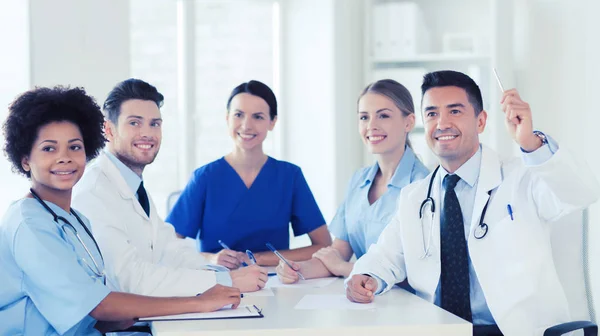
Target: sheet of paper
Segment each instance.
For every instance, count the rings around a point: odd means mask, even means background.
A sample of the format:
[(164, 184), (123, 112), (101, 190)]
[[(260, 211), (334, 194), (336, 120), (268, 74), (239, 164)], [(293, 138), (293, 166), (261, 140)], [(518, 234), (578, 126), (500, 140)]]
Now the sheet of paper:
[(377, 308), (374, 302), (366, 304), (355, 303), (348, 300), (346, 296), (342, 294), (330, 295), (319, 295), (307, 294), (296, 304), (295, 309), (312, 310), (364, 310)]
[(260, 313), (256, 307), (252, 305), (248, 305), (244, 306), (240, 306), (236, 309), (222, 309), (214, 312), (204, 313), (193, 313), (173, 315), (161, 316), (156, 317), (140, 318), (139, 321), (159, 321), (182, 320), (189, 320), (212, 319), (231, 318), (254, 317), (259, 317)]
[(246, 293), (243, 293), (244, 297), (249, 297), (268, 296), (274, 296), (274, 293), (272, 289), (270, 288), (264, 288), (258, 291)]
[(267, 269), (269, 277), (270, 276), (276, 276), (277, 272), (276, 274), (276, 267), (274, 266), (266, 266), (268, 267), (264, 267)]
[(294, 284), (282, 284), (278, 277), (269, 277), (268, 281), (265, 288), (285, 287), (286, 288), (320, 288), (325, 287), (329, 285), (339, 278), (336, 277), (320, 278), (316, 279), (300, 280)]

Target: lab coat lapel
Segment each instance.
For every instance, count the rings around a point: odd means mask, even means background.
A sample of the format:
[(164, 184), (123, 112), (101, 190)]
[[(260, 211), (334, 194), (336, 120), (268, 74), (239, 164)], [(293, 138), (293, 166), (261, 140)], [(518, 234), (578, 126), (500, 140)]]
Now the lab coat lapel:
[(490, 197), (488, 192), (497, 188), (501, 184), (502, 180), (501, 164), (497, 155), (495, 152), (485, 146), (482, 146), (482, 153), (479, 176), (473, 209), (472, 218), (470, 225), (468, 241), (473, 236), (473, 232), (479, 224), (480, 218), (484, 207)]
[[(108, 157), (103, 153), (101, 153), (97, 160), (102, 170), (107, 176), (108, 178), (117, 189), (119, 193), (123, 199), (131, 201), (133, 207), (137, 213), (145, 219), (149, 219), (144, 210), (137, 199), (135, 195), (129, 187), (118, 169)], [(151, 200), (151, 208), (153, 207)]]

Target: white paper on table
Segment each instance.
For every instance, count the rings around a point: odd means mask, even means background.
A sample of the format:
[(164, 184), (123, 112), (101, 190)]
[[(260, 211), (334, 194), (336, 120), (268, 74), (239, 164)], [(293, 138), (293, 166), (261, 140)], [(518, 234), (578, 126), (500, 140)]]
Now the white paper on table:
[(339, 278), (336, 277), (318, 278), (316, 279), (300, 280), (296, 283), (292, 284), (283, 284), (279, 279), (279, 277), (269, 277), (268, 281), (265, 287), (266, 288), (284, 287), (285, 288), (320, 288), (325, 287), (329, 285)]
[(364, 310), (377, 308), (374, 302), (363, 304), (349, 301), (346, 296), (342, 294), (328, 295), (321, 295), (307, 294), (296, 304), (295, 309), (314, 310), (325, 309), (334, 310)]
[(258, 317), (262, 317), (261, 310), (253, 305), (247, 305), (245, 306), (240, 306), (236, 309), (222, 309), (214, 312), (202, 313), (192, 313), (162, 316), (142, 318), (137, 319), (140, 321), (161, 321), (184, 320), (218, 319), (237, 318)]
[(274, 293), (272, 289), (266, 287), (258, 291), (253, 292), (243, 293), (244, 297), (249, 297), (268, 296), (274, 296)]

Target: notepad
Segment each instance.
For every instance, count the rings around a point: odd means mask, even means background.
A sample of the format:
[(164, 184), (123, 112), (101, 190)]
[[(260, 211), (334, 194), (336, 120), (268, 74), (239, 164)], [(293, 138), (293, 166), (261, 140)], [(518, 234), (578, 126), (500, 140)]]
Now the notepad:
[(248, 318), (261, 318), (263, 317), (261, 309), (254, 305), (246, 305), (244, 306), (240, 306), (236, 309), (222, 309), (214, 312), (204, 313), (191, 313), (174, 315), (140, 318), (137, 320), (142, 321), (167, 321), (190, 320), (219, 319)]

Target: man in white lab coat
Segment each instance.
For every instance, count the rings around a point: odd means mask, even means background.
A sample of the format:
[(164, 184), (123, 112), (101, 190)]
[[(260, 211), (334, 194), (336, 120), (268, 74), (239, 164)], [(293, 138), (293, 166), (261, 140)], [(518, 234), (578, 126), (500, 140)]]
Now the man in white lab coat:
[(597, 200), (600, 188), (585, 164), (578, 164), (571, 155), (542, 133), (533, 130), (531, 109), (515, 89), (504, 91), (501, 102), (507, 129), (522, 151), (522, 158), (502, 163), (495, 152), (479, 143), (479, 135), (485, 128), (487, 115), (483, 109), (480, 90), (473, 80), (462, 73), (451, 71), (439, 71), (424, 76), (422, 107), (428, 145), (440, 160), (441, 166), (426, 178), (404, 188), (401, 193), (397, 212), (378, 240), (356, 264), (347, 283), (347, 297), (354, 302), (369, 302), (406, 278), (419, 296), (473, 323), (475, 335), (541, 335), (547, 327), (570, 321), (567, 300), (558, 278), (552, 256), (550, 233), (552, 222), (572, 211), (586, 207)]
[(153, 162), (160, 148), (162, 133), (161, 129), (162, 123), (160, 108), (163, 102), (163, 97), (154, 86), (137, 79), (128, 79), (116, 85), (110, 93), (103, 107), (106, 115), (105, 130), (108, 141), (107, 147), (94, 162), (89, 165), (74, 192), (73, 207), (85, 214), (91, 222), (93, 233), (98, 242), (105, 261), (108, 285), (113, 289), (137, 294), (157, 296), (185, 296), (198, 294), (218, 283), (239, 288), (243, 292), (256, 291), (263, 287), (268, 279), (266, 270), (255, 265), (228, 272), (216, 272), (197, 251), (183, 240), (176, 237), (173, 227), (159, 217), (151, 198), (143, 187), (142, 174), (144, 167)]

